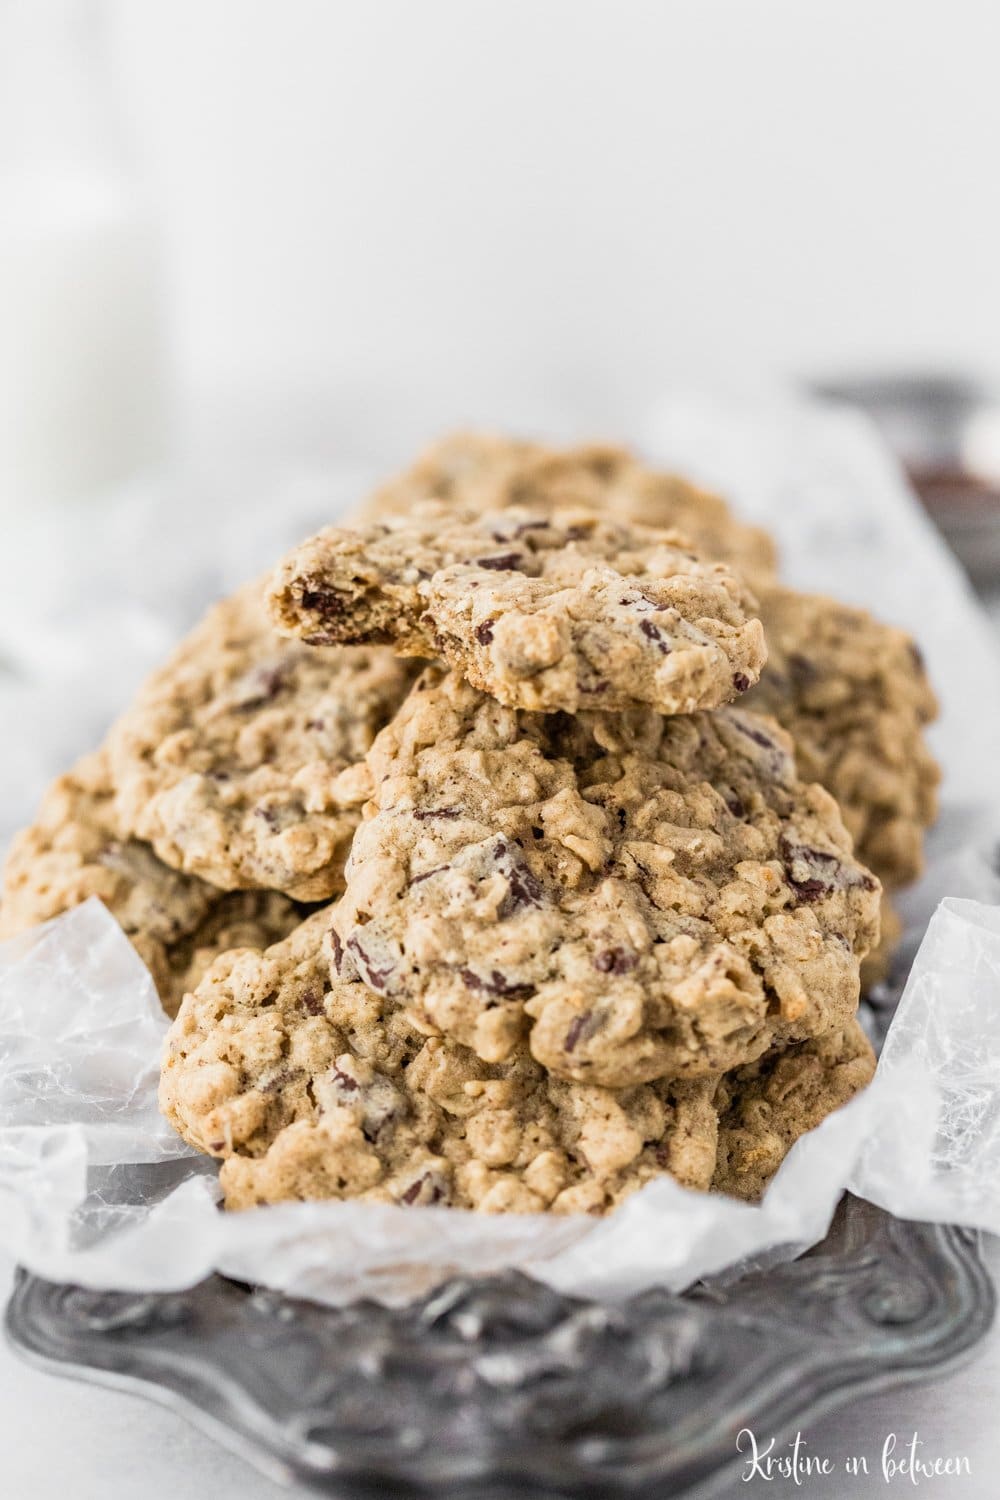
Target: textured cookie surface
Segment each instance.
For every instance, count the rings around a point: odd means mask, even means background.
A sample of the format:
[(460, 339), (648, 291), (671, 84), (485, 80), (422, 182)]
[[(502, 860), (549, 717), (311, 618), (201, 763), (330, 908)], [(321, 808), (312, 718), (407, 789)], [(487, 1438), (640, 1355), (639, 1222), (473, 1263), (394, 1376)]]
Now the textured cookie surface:
[(715, 1168), (717, 1134), (712, 1081), (641, 1086), (619, 1093), (549, 1078), (522, 1046), (503, 1063), (488, 1064), (454, 1041), (420, 1035), (403, 1012), (355, 981), (332, 979), (323, 946), (329, 915), (319, 912), (269, 952), (238, 951), (222, 956), (186, 1001), (167, 1039), (161, 1083), (161, 1107), (186, 1141), (224, 1159), (221, 1178), (229, 1208), (290, 1199), (355, 1197), (404, 1204), (446, 1204), (489, 1211), (604, 1211), (645, 1182), (667, 1171), (687, 1186), (707, 1188)]
[(120, 818), (129, 831), (149, 843), (170, 866), (200, 876), (223, 889), (250, 888), (276, 889), (303, 901), (323, 900), (340, 888), (344, 861), (359, 814), (358, 766), (373, 738), (406, 693), (408, 670), (390, 651), (381, 648), (313, 650), (277, 637), (268, 620), (260, 584), (250, 585), (215, 607), (144, 686), (133, 706), (114, 727), (109, 742)]
[(879, 984), (889, 978), (897, 951), (904, 935), (904, 924), (897, 910), (885, 890), (883, 890), (880, 912), (880, 940), (861, 963), (861, 993), (866, 994)]
[(484, 514), (515, 505), (538, 511), (566, 505), (581, 506), (620, 519), (683, 532), (706, 558), (734, 563), (754, 582), (772, 577), (777, 563), (773, 539), (762, 529), (738, 522), (722, 499), (674, 475), (651, 470), (623, 447), (593, 444), (561, 449), (477, 432), (458, 432), (430, 447), (411, 467), (384, 485), (369, 502), (366, 515), (407, 514), (421, 501), (434, 498)]
[(418, 1027), (454, 1037), (491, 1061), (509, 1056), (529, 1029), (531, 1053), (555, 1074), (618, 1088), (656, 1078), (720, 1073), (782, 1045), (846, 1024), (858, 1002), (860, 960), (877, 939), (879, 884), (854, 858), (836, 805), (824, 789), (797, 780), (789, 737), (772, 721), (735, 709), (669, 719), (641, 708), (622, 715), (536, 715), (507, 710), (457, 677), (431, 668), (421, 677), (396, 719), (378, 737), (369, 756), (375, 796), (352, 846), (346, 894), (334, 913), (335, 963), (342, 976), (357, 971), (370, 987), (408, 1006)]
[(719, 1112), (718, 1160), (713, 1185), (716, 1189), (741, 1198), (758, 1199), (795, 1141), (868, 1085), (875, 1071), (875, 1053), (856, 1020), (844, 1029), (761, 1059), (758, 1063), (724, 1077), (715, 1096)]
[(795, 739), (800, 774), (825, 786), (836, 797), (860, 858), (890, 889), (915, 879), (923, 868), (923, 833), (936, 817), (939, 770), (924, 740), (924, 727), (936, 716), (936, 704), (917, 649), (906, 633), (877, 622), (866, 612), (823, 598), (774, 587), (762, 591), (761, 606), (769, 648), (769, 663), (746, 705), (777, 718)]
[(421, 1035), (398, 1009), (355, 981), (331, 980), (324, 945), (329, 916), (319, 912), (267, 952), (244, 950), (223, 954), (184, 1002), (166, 1043), (161, 1084), (161, 1107), (184, 1138), (198, 1149), (223, 1158), (221, 1180), (230, 1209), (288, 1200), (357, 1198), (408, 1205), (443, 1204), (489, 1211), (607, 1212), (631, 1192), (667, 1172), (688, 1188), (714, 1187), (743, 1198), (758, 1197), (796, 1139), (869, 1082), (875, 1060), (856, 1022), (837, 1033), (799, 1045), (717, 1080), (645, 1084), (617, 1091), (552, 1078), (520, 1046), (506, 1062), (489, 1064), (454, 1041)]
[(755, 600), (724, 564), (701, 562), (675, 534), (602, 518), (580, 508), (540, 513), (516, 508), (484, 517), (429, 503), (412, 514), (357, 529), (330, 528), (294, 551), (275, 573), (269, 600), (277, 628), (311, 643), (390, 643), (405, 654), (444, 659), (463, 676), (507, 705), (541, 711), (618, 708), (639, 700), (674, 714), (729, 702), (756, 681), (765, 657), (762, 626), (754, 616)]
[(186, 876), (164, 865), (149, 846), (123, 835), (115, 816), (113, 792), (106, 755), (95, 751), (52, 785), (44, 797), (36, 822), (16, 836), (6, 863), (0, 909), (0, 940), (59, 915), (91, 897), (99, 897), (115, 917), (151, 971), (165, 1009), (174, 1015), (184, 993), (197, 983), (208, 964), (223, 950), (238, 944), (267, 945), (285, 936), (301, 919), (301, 911), (289, 900), (274, 892), (223, 892), (195, 877)]

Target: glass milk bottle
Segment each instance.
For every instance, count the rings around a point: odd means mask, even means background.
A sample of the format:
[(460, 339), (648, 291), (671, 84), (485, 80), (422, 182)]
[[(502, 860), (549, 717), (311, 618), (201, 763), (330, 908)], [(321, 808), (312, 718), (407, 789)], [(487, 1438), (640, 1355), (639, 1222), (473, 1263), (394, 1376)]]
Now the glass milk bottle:
[(101, 11), (88, 0), (0, 0), (0, 515), (104, 490), (156, 461), (164, 439), (164, 354), (156, 240), (152, 218), (128, 167), (115, 125)]

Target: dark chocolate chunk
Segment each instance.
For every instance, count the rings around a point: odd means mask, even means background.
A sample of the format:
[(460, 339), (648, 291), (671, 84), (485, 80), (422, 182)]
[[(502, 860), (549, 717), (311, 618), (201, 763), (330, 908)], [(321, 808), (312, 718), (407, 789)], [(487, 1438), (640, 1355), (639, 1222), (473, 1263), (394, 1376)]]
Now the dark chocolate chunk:
[(377, 967), (370, 956), (364, 949), (356, 935), (352, 935), (347, 944), (347, 948), (356, 956), (363, 979), (376, 991), (381, 991), (396, 970), (391, 963), (381, 968)]
[(635, 953), (619, 946), (600, 951), (592, 960), (593, 967), (600, 972), (621, 975), (629, 972), (636, 967), (639, 958)]
[(640, 623), (640, 629), (645, 636), (656, 644), (658, 649), (663, 656), (669, 655), (671, 649), (663, 637), (657, 626), (650, 619), (643, 619)]

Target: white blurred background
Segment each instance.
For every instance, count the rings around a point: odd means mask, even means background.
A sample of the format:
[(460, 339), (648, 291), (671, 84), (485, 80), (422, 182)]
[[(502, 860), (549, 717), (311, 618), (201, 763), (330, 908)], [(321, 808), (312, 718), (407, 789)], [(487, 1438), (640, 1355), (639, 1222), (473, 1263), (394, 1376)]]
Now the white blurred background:
[(164, 232), (179, 394), (194, 430), (207, 402), (262, 412), (287, 441), (336, 446), (399, 444), (459, 418), (630, 430), (665, 383), (916, 364), (994, 371), (1000, 361), (1000, 203), (995, 188), (1000, 127), (1000, 7), (988, 0), (464, 0), (119, 0), (108, 7), (118, 74)]
[[(904, 367), (961, 369), (992, 377), (1000, 363), (1000, 202), (994, 187), (1000, 130), (1000, 7), (988, 0), (488, 0), (105, 0), (1, 0), (0, 11), (32, 10), (56, 31), (90, 9), (105, 26), (100, 82), (117, 116), (117, 159), (128, 159), (157, 257), (169, 366), (169, 429), (175, 458), (217, 452), (225, 437), (242, 452), (392, 461), (432, 430), (464, 420), (629, 435), (668, 383), (755, 384), (767, 378)], [(18, 68), (54, 123), (78, 135), (72, 101), (41, 61)], [(133, 399), (154, 379), (136, 348)], [(145, 318), (142, 289), (123, 292), (133, 320)], [(6, 129), (5, 160), (17, 158), (21, 125)]]

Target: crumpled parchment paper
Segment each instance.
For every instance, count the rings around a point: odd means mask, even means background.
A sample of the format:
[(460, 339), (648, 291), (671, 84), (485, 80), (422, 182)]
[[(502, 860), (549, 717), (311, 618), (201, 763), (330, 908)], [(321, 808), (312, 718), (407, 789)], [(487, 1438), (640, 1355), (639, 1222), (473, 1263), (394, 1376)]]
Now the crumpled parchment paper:
[[(214, 1270), (333, 1303), (368, 1295), (393, 1303), (418, 1295), (452, 1274), (519, 1268), (564, 1291), (620, 1297), (658, 1283), (677, 1288), (729, 1266), (794, 1254), (822, 1237), (844, 1187), (902, 1216), (960, 1222), (1000, 1233), (1000, 904), (1000, 879), (994, 866), (1000, 674), (987, 624), (958, 571), (867, 426), (855, 417), (786, 402), (755, 408), (681, 397), (664, 404), (647, 434), (648, 449), (724, 490), (741, 509), (773, 526), (782, 542), (789, 581), (861, 602), (915, 631), (945, 709), (934, 742), (945, 766), (944, 817), (932, 841), (929, 874), (905, 900), (910, 947), (924, 935), (871, 1088), (795, 1146), (759, 1207), (686, 1191), (667, 1179), (651, 1184), (608, 1218), (484, 1217), (455, 1210), (336, 1203), (283, 1205), (231, 1216), (220, 1212), (213, 1164), (189, 1151), (159, 1117), (155, 1102), (158, 1054), (167, 1028), (150, 977), (109, 914), (95, 901), (0, 947), (0, 1245), (39, 1275), (96, 1286), (161, 1291), (189, 1285)], [(40, 687), (0, 686), (0, 707), (30, 698), (38, 711), (22, 720), (36, 731), (46, 720), (44, 671)]]

